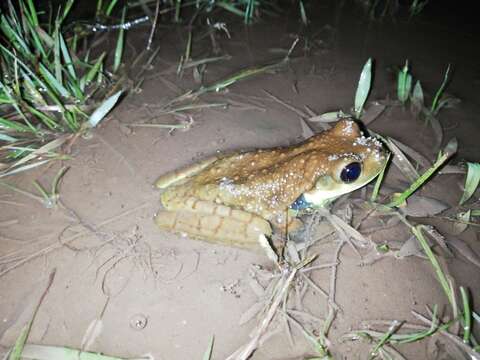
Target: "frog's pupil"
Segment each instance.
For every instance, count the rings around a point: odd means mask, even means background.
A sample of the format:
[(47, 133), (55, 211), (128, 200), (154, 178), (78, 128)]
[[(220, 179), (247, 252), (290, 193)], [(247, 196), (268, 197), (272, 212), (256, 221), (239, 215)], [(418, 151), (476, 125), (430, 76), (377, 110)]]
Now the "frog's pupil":
[(354, 181), (358, 179), (361, 173), (361, 164), (357, 162), (352, 162), (344, 167), (340, 175), (340, 179), (345, 183), (349, 183)]

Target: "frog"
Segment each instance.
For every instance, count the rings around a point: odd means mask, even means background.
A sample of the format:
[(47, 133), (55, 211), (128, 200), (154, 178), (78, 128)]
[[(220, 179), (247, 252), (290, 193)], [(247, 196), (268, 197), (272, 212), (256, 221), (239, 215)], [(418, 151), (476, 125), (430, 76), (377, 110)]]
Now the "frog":
[(297, 144), (281, 147), (259, 149), (244, 152), (239, 151), (223, 155), (216, 155), (189, 166), (164, 174), (157, 179), (155, 186), (162, 191), (160, 200), (163, 207), (155, 216), (155, 222), (160, 229), (186, 235), (191, 238), (244, 248), (259, 249), (259, 237), (271, 238), (274, 232), (285, 232), (298, 230), (303, 225), (299, 215), (306, 209), (325, 206), (340, 196), (354, 191), (366, 185), (378, 175), (386, 164), (387, 153), (381, 141), (374, 137), (365, 135), (358, 123), (351, 119), (341, 119), (330, 129), (316, 134)]

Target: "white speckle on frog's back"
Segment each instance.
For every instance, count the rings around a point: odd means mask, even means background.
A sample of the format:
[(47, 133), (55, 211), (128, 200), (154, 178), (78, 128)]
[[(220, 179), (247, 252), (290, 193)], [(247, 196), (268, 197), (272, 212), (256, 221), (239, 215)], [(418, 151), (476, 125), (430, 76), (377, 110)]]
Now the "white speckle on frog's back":
[(354, 132), (354, 127), (353, 129), (354, 121), (348, 120), (344, 122), (346, 126), (343, 128), (342, 132), (345, 136), (349, 136), (353, 134)]
[(335, 161), (341, 159), (347, 159), (345, 158), (351, 159), (355, 161), (361, 161), (365, 159), (366, 155), (362, 153), (358, 154), (349, 152), (348, 153), (334, 154), (330, 154), (327, 158), (328, 161)]
[(363, 135), (361, 136), (356, 138), (353, 143), (353, 147), (359, 145), (367, 147), (369, 149), (373, 148), (372, 147), (380, 149), (382, 147), (382, 143), (377, 139), (373, 137), (366, 137)]

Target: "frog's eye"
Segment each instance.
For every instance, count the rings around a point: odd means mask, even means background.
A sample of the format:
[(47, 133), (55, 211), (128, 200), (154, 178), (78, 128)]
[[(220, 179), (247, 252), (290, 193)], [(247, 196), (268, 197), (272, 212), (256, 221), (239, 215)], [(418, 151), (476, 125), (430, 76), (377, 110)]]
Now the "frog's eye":
[(345, 183), (350, 183), (358, 179), (361, 173), (361, 164), (358, 162), (352, 162), (345, 166), (342, 170), (340, 174), (340, 179)]

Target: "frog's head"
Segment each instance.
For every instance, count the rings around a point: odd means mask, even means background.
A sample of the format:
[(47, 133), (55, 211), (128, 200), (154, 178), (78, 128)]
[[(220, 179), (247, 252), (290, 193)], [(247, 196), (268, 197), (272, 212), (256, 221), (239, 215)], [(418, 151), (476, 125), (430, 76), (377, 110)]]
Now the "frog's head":
[(304, 194), (304, 199), (315, 206), (322, 206), (341, 195), (351, 192), (367, 184), (378, 175), (384, 166), (387, 159), (386, 153), (380, 141), (373, 137), (366, 137), (355, 122), (350, 120), (341, 120), (331, 129), (319, 135), (316, 148), (322, 153), (322, 162), (314, 188)]

